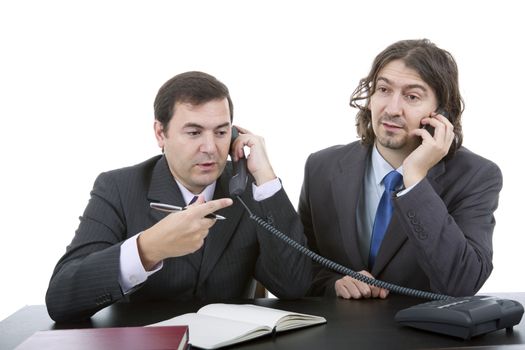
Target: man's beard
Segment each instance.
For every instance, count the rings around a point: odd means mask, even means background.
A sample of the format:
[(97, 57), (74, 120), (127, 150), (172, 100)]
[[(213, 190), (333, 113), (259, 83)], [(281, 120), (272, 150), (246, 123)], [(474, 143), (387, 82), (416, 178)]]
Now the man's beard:
[(396, 137), (389, 136), (390, 132), (387, 132), (387, 135), (385, 136), (380, 135), (376, 137), (378, 143), (384, 147), (387, 148), (395, 150), (401, 149), (405, 147), (407, 145), (408, 141), (406, 136), (405, 135)]
[(384, 134), (376, 135), (377, 142), (384, 147), (395, 150), (400, 149), (406, 146), (408, 141), (407, 135), (402, 135), (385, 130), (382, 126), (383, 122), (392, 123), (402, 128), (406, 125), (404, 120), (402, 120), (399, 116), (395, 116), (383, 115), (378, 121), (378, 128), (384, 132)]
[(376, 142), (386, 149), (405, 151), (412, 151), (418, 147), (421, 143), (421, 138), (414, 136), (410, 137), (407, 133), (400, 135), (389, 132), (385, 132), (385, 134), (380, 135), (376, 135)]

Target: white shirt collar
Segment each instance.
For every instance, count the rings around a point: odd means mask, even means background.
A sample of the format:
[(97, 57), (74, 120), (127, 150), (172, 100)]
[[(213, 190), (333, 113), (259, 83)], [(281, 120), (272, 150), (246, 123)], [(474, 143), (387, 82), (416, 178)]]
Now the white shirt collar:
[(383, 179), (390, 171), (395, 170), (403, 176), (403, 170), (402, 166), (396, 169), (393, 168), (381, 155), (377, 149), (378, 148), (374, 145), (372, 153), (372, 169), (374, 177), (374, 180), (377, 186), (380, 186)]
[[(188, 205), (195, 195), (186, 188), (176, 179), (175, 180), (181, 192), (186, 205)], [(204, 195), (205, 202), (213, 200), (213, 197), (216, 185), (216, 181), (214, 181), (214, 182), (206, 187), (205, 188), (199, 195)]]

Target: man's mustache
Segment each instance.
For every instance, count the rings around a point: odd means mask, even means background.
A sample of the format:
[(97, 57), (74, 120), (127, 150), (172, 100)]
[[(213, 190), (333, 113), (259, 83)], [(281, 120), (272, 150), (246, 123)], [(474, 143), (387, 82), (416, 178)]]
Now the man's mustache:
[(379, 122), (382, 123), (386, 123), (394, 125), (398, 127), (403, 128), (406, 126), (406, 122), (401, 116), (397, 115), (392, 115), (394, 116), (388, 115), (384, 115), (380, 117)]

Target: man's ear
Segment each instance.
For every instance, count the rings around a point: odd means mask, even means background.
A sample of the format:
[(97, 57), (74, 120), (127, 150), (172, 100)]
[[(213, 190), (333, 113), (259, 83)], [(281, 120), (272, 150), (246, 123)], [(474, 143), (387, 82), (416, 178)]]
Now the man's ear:
[(157, 120), (155, 120), (154, 124), (154, 128), (155, 136), (157, 140), (158, 146), (163, 149), (164, 147), (165, 140), (165, 136), (164, 129), (162, 123)]

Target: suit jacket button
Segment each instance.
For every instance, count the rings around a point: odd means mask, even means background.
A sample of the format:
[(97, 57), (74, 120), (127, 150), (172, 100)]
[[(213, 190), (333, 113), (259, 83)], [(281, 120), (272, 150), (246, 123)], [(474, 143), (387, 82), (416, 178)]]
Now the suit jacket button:
[(407, 216), (410, 218), (414, 218), (416, 215), (415, 211), (414, 210), (410, 210), (407, 212)]

